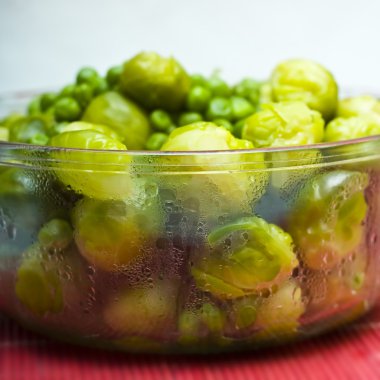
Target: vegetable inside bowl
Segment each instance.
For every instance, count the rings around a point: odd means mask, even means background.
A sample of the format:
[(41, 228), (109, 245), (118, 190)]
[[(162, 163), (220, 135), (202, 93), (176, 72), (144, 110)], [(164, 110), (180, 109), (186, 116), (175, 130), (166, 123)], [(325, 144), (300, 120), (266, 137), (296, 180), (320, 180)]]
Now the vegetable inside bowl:
[(265, 82), (247, 78), (231, 87), (216, 73), (208, 77), (188, 74), (176, 60), (153, 53), (141, 53), (121, 66), (112, 67), (103, 78), (92, 68), (80, 69), (75, 82), (57, 92), (38, 95), (29, 104), (27, 114), (9, 114), (3, 119), (0, 129), (0, 225), (0, 310), (32, 329), (70, 342), (135, 352), (205, 353), (249, 349), (309, 337), (356, 319), (372, 307), (378, 294), (379, 243), (380, 145), (378, 99), (367, 95), (338, 100), (338, 86), (330, 72), (316, 63), (303, 60), (292, 60), (281, 63)]

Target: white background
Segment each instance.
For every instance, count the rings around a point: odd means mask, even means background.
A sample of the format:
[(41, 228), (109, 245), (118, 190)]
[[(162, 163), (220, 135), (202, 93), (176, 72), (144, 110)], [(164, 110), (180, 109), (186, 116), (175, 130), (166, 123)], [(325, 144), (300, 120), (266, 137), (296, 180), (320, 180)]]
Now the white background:
[(374, 0), (255, 0), (251, 1), (197, 0), (186, 1), (174, 0), (110, 0), (106, 1), (90, 0), (0, 0), (0, 92), (25, 89), (34, 89), (59, 86), (72, 81), (78, 68), (84, 65), (92, 65), (103, 73), (109, 66), (120, 63), (142, 50), (155, 50), (163, 54), (174, 54), (190, 72), (210, 73), (215, 66), (222, 68), (224, 77), (232, 81), (246, 75), (264, 79), (278, 61), (292, 57), (302, 57), (316, 60), (326, 65), (343, 85), (360, 85), (380, 89), (380, 0)]

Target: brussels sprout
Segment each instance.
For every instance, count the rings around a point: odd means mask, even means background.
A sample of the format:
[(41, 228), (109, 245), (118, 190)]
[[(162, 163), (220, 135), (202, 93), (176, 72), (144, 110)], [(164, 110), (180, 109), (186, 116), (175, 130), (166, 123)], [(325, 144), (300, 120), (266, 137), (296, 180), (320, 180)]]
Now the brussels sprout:
[(137, 55), (125, 63), (123, 69), (121, 76), (121, 87), (124, 93), (148, 109), (161, 108), (166, 110), (175, 111), (180, 110), (184, 104), (191, 85), (190, 77), (178, 62), (173, 58), (164, 58), (156, 53), (148, 52), (142, 52)]
[(138, 206), (137, 204), (129, 204), (123, 201), (99, 201), (86, 198), (77, 203), (72, 214), (72, 220), (74, 228), (75, 241), (82, 255), (97, 268), (107, 271), (117, 271), (130, 264), (137, 258), (145, 254), (144, 249), (151, 238), (153, 239), (162, 229), (162, 219), (156, 202), (155, 203)]
[(325, 133), (325, 141), (340, 141), (359, 138), (369, 136), (380, 134), (380, 114), (379, 116), (367, 114), (367, 115), (345, 118), (340, 117), (333, 120), (327, 125)]
[(104, 313), (104, 318), (109, 327), (118, 333), (132, 336), (160, 338), (161, 337), (170, 337), (170, 332), (174, 330), (177, 306), (178, 288), (178, 284), (167, 280), (163, 281), (156, 281), (152, 287), (136, 288), (127, 289), (119, 294), (116, 299), (112, 299), (106, 307)]
[(314, 269), (323, 269), (335, 267), (343, 258), (348, 256), (358, 245), (362, 239), (364, 228), (363, 222), (367, 211), (367, 206), (363, 192), (368, 184), (368, 177), (366, 173), (342, 171), (334, 171), (318, 175), (308, 182), (302, 190), (293, 207), (293, 211), (288, 221), (288, 229), (300, 251), (302, 259), (307, 266)]
[(281, 102), (286, 101), (300, 101), (305, 103), (312, 109), (320, 112), (325, 119), (329, 120), (333, 118), (335, 114), (338, 100), (338, 88), (334, 78), (331, 73), (322, 66), (312, 61), (296, 59), (281, 62), (273, 71), (270, 82), (272, 89), (272, 94), (273, 100)]
[(64, 121), (71, 121), (78, 120), (80, 117), (82, 112), (79, 103), (74, 98), (70, 97), (61, 97), (56, 103), (54, 109), (54, 115), (55, 119), (59, 122)]
[(182, 344), (193, 344), (198, 342), (201, 340), (207, 340), (219, 338), (223, 333), (226, 321), (226, 317), (220, 309), (211, 303), (204, 303), (199, 309), (193, 310), (186, 310), (181, 313), (178, 320), (178, 335), (179, 333), (178, 341)]
[[(180, 179), (183, 185), (177, 189), (178, 197), (185, 198), (190, 193), (196, 193), (200, 190), (210, 189), (206, 194), (199, 194), (198, 198), (202, 199), (201, 206), (202, 212), (216, 217), (215, 212), (223, 209), (236, 212), (240, 209), (249, 210), (251, 201), (259, 199), (264, 192), (267, 183), (268, 175), (265, 171), (259, 170), (265, 168), (264, 157), (263, 153), (256, 153), (254, 161), (249, 157), (249, 162), (246, 162), (247, 158), (242, 154), (223, 156), (225, 164), (225, 171), (219, 165), (215, 167), (217, 157), (208, 154), (185, 157), (192, 166), (186, 166), (190, 176), (193, 171), (217, 171), (206, 177), (194, 173), (193, 179), (181, 177), (176, 178), (176, 184)], [(178, 128), (171, 133), (168, 139), (160, 150), (177, 151), (225, 150), (251, 149), (252, 145), (249, 141), (237, 139), (230, 132), (212, 123), (201, 122)], [(210, 208), (218, 194), (222, 198), (217, 209)], [(173, 156), (171, 161), (179, 160), (179, 165), (184, 162), (180, 158)], [(250, 170), (243, 171), (243, 167)], [(219, 156), (218, 163), (221, 160)]]
[(93, 99), (87, 108), (82, 118), (85, 121), (96, 124), (105, 125), (113, 129), (123, 138), (123, 142), (129, 150), (138, 149), (143, 149), (145, 143), (151, 131), (149, 121), (144, 112), (133, 102), (127, 99), (115, 92), (106, 92)]
[(272, 91), (272, 87), (270, 83), (269, 82), (265, 82), (261, 84), (260, 88), (258, 105), (260, 110), (264, 104), (272, 103), (273, 102)]
[(5, 127), (0, 126), (0, 141), (8, 141), (9, 139), (9, 129)]
[(78, 192), (88, 196), (100, 199), (112, 199), (116, 198), (121, 199), (130, 195), (132, 191), (132, 185), (131, 178), (128, 172), (128, 168), (131, 158), (124, 151), (120, 154), (115, 154), (114, 150), (126, 150), (126, 147), (121, 142), (95, 130), (79, 130), (75, 131), (67, 132), (51, 137), (50, 145), (54, 147), (88, 149), (96, 149), (109, 150), (109, 152), (95, 153), (91, 151), (75, 151), (55, 150), (51, 152), (51, 156), (58, 160), (55, 171), (58, 177), (65, 185)]
[(72, 229), (70, 225), (67, 221), (60, 219), (53, 219), (48, 222), (44, 224), (40, 230), (38, 235), (38, 239), (40, 244), (43, 248), (48, 250), (52, 249), (57, 250), (63, 250), (67, 248), (71, 242), (73, 238), (73, 233)]
[(203, 290), (211, 293), (218, 298), (227, 299), (239, 298), (247, 294), (269, 288), (274, 285), (280, 284), (290, 276), (292, 271), (298, 264), (293, 248), (292, 237), (274, 224), (269, 224), (259, 217), (244, 217), (232, 223), (216, 229), (209, 234), (208, 241), (213, 250), (209, 256), (203, 257), (196, 263), (192, 271), (197, 286)]
[(367, 115), (372, 115), (374, 114), (380, 116), (380, 101), (374, 97), (367, 95), (352, 97), (343, 99), (338, 102), (337, 117), (343, 117), (347, 118), (356, 116)]
[(15, 290), (17, 298), (31, 311), (36, 314), (42, 315), (48, 312), (60, 312), (63, 308), (63, 300), (62, 289), (57, 272), (51, 269), (46, 268), (46, 262), (49, 260), (47, 255), (44, 255), (39, 245), (32, 245), (27, 251), (20, 266), (17, 271), (17, 276)]
[(9, 130), (9, 141), (13, 142), (30, 143), (35, 135), (47, 135), (48, 129), (50, 125), (51, 121), (47, 117), (43, 116), (29, 116), (18, 119), (10, 125)]
[(301, 288), (298, 285), (294, 280), (288, 280), (280, 286), (278, 290), (268, 298), (264, 299), (257, 311), (256, 326), (260, 327), (260, 331), (255, 337), (260, 340), (261, 339), (275, 338), (280, 339), (295, 335), (299, 326), (299, 319), (305, 311), (305, 306), (302, 300)]
[(59, 133), (71, 132), (78, 131), (89, 130), (98, 132), (103, 134), (115, 140), (117, 140), (121, 141), (122, 139), (118, 133), (117, 133), (112, 129), (104, 125), (94, 124), (86, 122), (78, 121), (79, 122), (74, 122), (61, 125), (59, 129)]
[(311, 110), (303, 102), (284, 102), (280, 103), (272, 103), (261, 106), (263, 109), (246, 119), (242, 132), (242, 138), (250, 141), (257, 147), (271, 147), (312, 144), (321, 142), (323, 138), (324, 126), (324, 122), (319, 112)]

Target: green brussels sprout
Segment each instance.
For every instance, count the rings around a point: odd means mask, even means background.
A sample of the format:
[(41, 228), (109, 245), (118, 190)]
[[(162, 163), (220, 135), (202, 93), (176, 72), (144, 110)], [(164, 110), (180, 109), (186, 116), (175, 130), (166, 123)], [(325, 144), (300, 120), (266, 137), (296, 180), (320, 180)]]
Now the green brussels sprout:
[(167, 337), (174, 328), (175, 324), (178, 292), (178, 284), (172, 281), (166, 280), (157, 280), (152, 287), (131, 288), (127, 289), (119, 294), (116, 299), (110, 300), (104, 311), (104, 319), (110, 328), (118, 333), (132, 336), (158, 338), (163, 337)]
[(263, 82), (260, 87), (258, 105), (259, 105), (259, 109), (262, 109), (262, 105), (266, 104), (271, 103), (273, 102), (272, 93), (272, 87), (270, 83), (268, 82)]
[(220, 309), (211, 303), (204, 303), (199, 309), (193, 310), (186, 310), (181, 313), (178, 319), (178, 342), (183, 345), (194, 344), (200, 341), (204, 341), (212, 339), (219, 339), (223, 332), (226, 322), (226, 317)]
[(53, 219), (43, 225), (40, 230), (38, 235), (38, 239), (39, 243), (43, 248), (48, 250), (52, 249), (57, 250), (63, 250), (67, 248), (71, 242), (73, 238), (73, 233), (72, 229), (70, 225), (67, 221), (60, 219)]
[(330, 142), (335, 141), (340, 141), (359, 138), (380, 134), (380, 116), (372, 115), (367, 114), (367, 115), (356, 116), (347, 118), (340, 117), (332, 120), (327, 126), (325, 132), (325, 140)]
[(47, 255), (44, 255), (39, 245), (33, 245), (26, 251), (22, 262), (17, 271), (17, 276), (15, 288), (16, 295), (20, 302), (28, 308), (32, 312), (38, 315), (43, 315), (49, 312), (57, 313), (63, 310), (63, 298), (62, 289), (57, 272), (46, 266), (49, 259)]
[(306, 184), (300, 193), (293, 207), (293, 211), (288, 220), (287, 227), (300, 251), (302, 261), (311, 269), (327, 269), (332, 268), (351, 253), (360, 243), (363, 236), (364, 228), (363, 222), (367, 211), (367, 206), (363, 192), (368, 184), (368, 175), (364, 173), (340, 170), (317, 175)]
[(19, 118), (13, 123), (9, 127), (9, 141), (14, 142), (27, 143), (31, 143), (31, 142), (35, 135), (47, 135), (49, 127), (51, 123), (48, 117), (42, 116), (26, 116), (28, 117)]
[[(197, 155), (184, 157), (190, 165), (186, 167), (189, 172), (189, 178), (177, 177), (174, 182), (182, 181), (183, 186), (177, 188), (177, 194), (180, 198), (187, 197), (189, 193), (198, 193), (200, 188), (204, 192), (198, 196), (201, 200), (201, 209), (208, 215), (215, 215), (216, 210), (209, 209), (217, 196), (222, 197), (216, 208), (237, 211), (240, 207), (246, 210), (250, 209), (250, 202), (259, 199), (264, 192), (268, 178), (268, 174), (258, 169), (265, 169), (264, 157), (263, 153), (255, 153), (255, 162), (251, 163), (253, 157), (247, 158), (242, 154), (230, 155), (223, 157), (227, 170), (221, 170), (218, 164), (217, 172), (207, 176), (201, 176), (191, 172), (215, 170), (216, 157), (211, 155)], [(237, 139), (227, 130), (209, 122), (200, 122), (175, 129), (161, 148), (164, 151), (198, 151), (251, 149), (252, 145), (249, 141)], [(170, 160), (174, 163), (179, 160), (178, 165), (182, 163), (184, 158), (173, 156)], [(243, 168), (252, 170), (239, 170)], [(204, 191), (207, 187), (208, 191)]]
[(77, 203), (72, 213), (72, 221), (74, 228), (75, 241), (82, 255), (97, 268), (107, 271), (117, 271), (130, 264), (138, 257), (144, 255), (144, 248), (162, 229), (163, 222), (157, 203), (146, 199), (146, 205), (129, 204), (125, 201), (100, 201), (86, 198)]
[(362, 95), (364, 96), (359, 96), (348, 98), (343, 99), (338, 101), (337, 117), (343, 117), (347, 118), (364, 115), (370, 115), (374, 114), (380, 116), (380, 101), (374, 97), (369, 95)]
[(282, 102), (285, 101), (300, 101), (305, 103), (312, 109), (320, 112), (326, 121), (333, 118), (336, 111), (338, 99), (338, 88), (333, 75), (322, 66), (312, 61), (296, 59), (281, 62), (273, 71), (270, 82), (272, 89), (272, 97), (274, 101)]
[[(55, 150), (51, 152), (51, 156), (58, 161), (55, 170), (58, 177), (64, 184), (79, 193), (92, 197), (100, 199), (122, 199), (129, 196), (132, 191), (132, 185), (131, 178), (128, 172), (128, 168), (131, 158), (124, 152), (120, 154), (116, 154), (111, 151), (127, 149), (121, 142), (95, 130), (78, 130), (76, 131), (66, 132), (52, 137), (49, 144), (54, 147), (86, 149), (90, 149), (90, 151), (77, 151)], [(108, 150), (111, 152), (99, 154), (93, 153), (92, 149)]]
[(9, 129), (5, 127), (0, 126), (0, 141), (8, 141), (9, 139)]
[(272, 103), (263, 105), (261, 110), (250, 117), (246, 119), (242, 132), (242, 138), (251, 141), (255, 147), (271, 147), (312, 144), (321, 142), (323, 138), (324, 128), (324, 122), (319, 112), (309, 109), (303, 102), (284, 102), (282, 103)]
[(149, 121), (144, 112), (133, 102), (125, 98), (116, 92), (106, 92), (93, 99), (87, 108), (81, 120), (91, 123), (105, 125), (113, 129), (123, 138), (122, 142), (126, 145), (128, 149), (133, 150), (143, 149), (146, 141), (151, 131)]
[(160, 108), (171, 111), (179, 111), (184, 104), (191, 85), (190, 77), (179, 63), (173, 57), (165, 58), (153, 52), (142, 52), (137, 55), (125, 63), (123, 69), (121, 76), (121, 88), (124, 93), (148, 109)]
[(77, 131), (90, 130), (98, 132), (103, 134), (115, 140), (117, 140), (121, 141), (122, 139), (115, 131), (108, 127), (104, 125), (94, 124), (86, 122), (80, 121), (76, 121), (78, 122), (74, 122), (61, 125), (59, 129), (59, 133), (72, 132)]
[(256, 293), (261, 290), (280, 284), (290, 277), (293, 270), (299, 263), (293, 248), (292, 237), (275, 224), (269, 224), (259, 217), (244, 217), (232, 223), (216, 229), (209, 234), (208, 241), (212, 249), (211, 254), (199, 260), (192, 269), (192, 273), (197, 286), (204, 291), (212, 293), (216, 297), (224, 299), (231, 299), (238, 298), (250, 293)]
[[(49, 314), (63, 313), (67, 310), (71, 320), (66, 323), (76, 323), (71, 310), (79, 310), (83, 307), (83, 303), (91, 293), (91, 288), (93, 284), (89, 278), (87, 267), (73, 244), (66, 244), (63, 250), (62, 241), (57, 245), (53, 243), (43, 247), (37, 243), (32, 245), (23, 253), (22, 258), (16, 273), (15, 293), (21, 304), (32, 313), (40, 317)], [(58, 245), (62, 249), (57, 250)]]
[(256, 334), (255, 338), (259, 340), (264, 339), (277, 339), (290, 338), (298, 333), (299, 319), (305, 311), (305, 306), (302, 300), (301, 288), (298, 285), (294, 280), (291, 279), (280, 285), (279, 289), (266, 299), (265, 298), (257, 310), (256, 325), (261, 330)]

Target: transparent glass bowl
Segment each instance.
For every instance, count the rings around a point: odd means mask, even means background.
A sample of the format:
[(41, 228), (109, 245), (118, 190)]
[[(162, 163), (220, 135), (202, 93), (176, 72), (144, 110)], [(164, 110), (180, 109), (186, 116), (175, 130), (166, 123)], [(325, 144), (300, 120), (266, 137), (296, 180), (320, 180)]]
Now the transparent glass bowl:
[(179, 353), (206, 353), (258, 348), (313, 336), (354, 320), (369, 310), (376, 300), (379, 289), (380, 171), (380, 136), (345, 142), (301, 147), (243, 151), (185, 152), (90, 151), (4, 143), (0, 143), (0, 310), (29, 328), (69, 342), (134, 352)]

